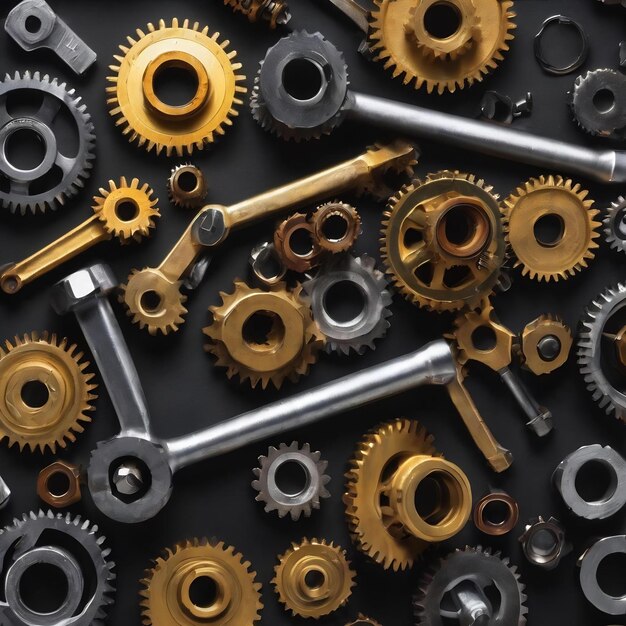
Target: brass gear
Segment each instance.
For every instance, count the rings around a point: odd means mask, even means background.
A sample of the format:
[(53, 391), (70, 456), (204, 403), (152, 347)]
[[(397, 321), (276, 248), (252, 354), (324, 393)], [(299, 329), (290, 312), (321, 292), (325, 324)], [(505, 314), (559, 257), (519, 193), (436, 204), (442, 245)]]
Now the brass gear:
[[(588, 193), (581, 186), (559, 176), (550, 175), (529, 179), (504, 201), (502, 209), (508, 228), (508, 240), (516, 257), (515, 267), (521, 267), (522, 275), (541, 281), (566, 279), (582, 270), (595, 255), (593, 250), (599, 247), (594, 240), (599, 237), (600, 222), (595, 220), (599, 211), (592, 208), (594, 201), (587, 199)], [(535, 228), (541, 218), (556, 219), (560, 224), (560, 234), (550, 240), (540, 241), (536, 235)]]
[[(403, 188), (391, 198), (384, 214), (381, 236), (381, 254), (387, 271), (399, 291), (410, 301), (435, 311), (452, 310), (476, 306), (497, 284), (506, 255), (506, 244), (497, 196), (492, 193), (492, 188), (472, 175), (449, 171), (429, 175), (423, 182), (418, 180)], [(460, 237), (451, 238), (449, 231), (456, 224), (461, 224), (465, 231)]]
[[(315, 241), (323, 250), (334, 254), (346, 251), (352, 247), (361, 232), (361, 219), (356, 209), (350, 205), (339, 201), (333, 201), (321, 205), (315, 210), (311, 217)], [(331, 232), (332, 225), (331, 220), (339, 220), (342, 224), (337, 233)]]
[[(471, 514), (471, 489), (468, 479), (458, 467), (446, 460), (434, 449), (432, 437), (415, 420), (397, 419), (381, 425), (371, 431), (359, 444), (346, 476), (347, 482), (344, 500), (349, 528), (357, 547), (387, 569), (392, 566), (395, 571), (411, 567), (415, 559), (433, 542), (440, 542), (453, 536), (465, 526)], [(439, 495), (437, 504), (427, 512), (418, 511), (415, 502), (415, 495), (420, 484), (427, 479), (431, 480)]]
[[(565, 364), (569, 356), (573, 341), (571, 329), (558, 317), (547, 314), (540, 316), (525, 326), (521, 334), (520, 349), (524, 366), (533, 373), (537, 375), (548, 374)], [(551, 349), (549, 354), (544, 354), (546, 348), (542, 349), (542, 345), (547, 339), (550, 343), (546, 346)]]
[[(263, 607), (260, 593), (261, 585), (256, 582), (256, 572), (250, 571), (251, 564), (243, 559), (242, 555), (223, 543), (204, 539), (193, 539), (176, 545), (165, 551), (163, 556), (156, 559), (152, 568), (146, 571), (145, 578), (141, 581), (145, 588), (140, 591), (143, 623), (147, 626), (206, 626), (210, 624), (225, 626), (251, 626), (260, 619), (260, 612)], [(191, 595), (191, 586), (201, 580), (212, 584), (215, 592), (209, 603), (201, 605), (195, 604)]]
[(299, 544), (295, 543), (283, 554), (278, 557), (279, 563), (275, 568), (275, 576), (272, 582), (282, 604), (295, 616), (318, 618), (329, 614), (344, 605), (350, 596), (355, 585), (355, 572), (351, 569), (344, 550), (332, 543), (328, 544), (325, 540), (311, 539), (304, 538)]
[[(289, 291), (284, 282), (279, 282), (266, 291), (250, 287), (242, 281), (237, 280), (234, 284), (234, 291), (230, 295), (220, 291), (222, 306), (212, 306), (213, 322), (202, 330), (209, 340), (204, 349), (217, 357), (216, 365), (226, 367), (229, 379), (238, 373), (241, 381), (249, 380), (253, 389), (260, 382), (264, 390), (271, 381), (278, 390), (287, 377), (294, 382), (301, 376), (308, 373), (309, 367), (317, 360), (317, 354), (324, 344), (324, 338), (313, 320), (310, 309), (300, 298), (301, 285)], [(246, 323), (254, 317), (259, 321), (258, 316), (264, 316), (271, 326), (262, 338), (246, 339)]]
[(375, 620), (371, 618), (367, 617), (363, 614), (359, 613), (356, 620), (350, 622), (345, 625), (348, 626), (381, 626), (381, 624)]
[[(208, 27), (200, 28), (199, 24), (185, 19), (180, 27), (178, 18), (174, 18), (170, 27), (161, 19), (157, 28), (150, 22), (145, 32), (137, 28), (136, 37), (127, 37), (128, 45), (120, 45), (121, 55), (115, 55), (115, 64), (109, 67), (114, 73), (106, 79), (111, 83), (107, 90), (110, 113), (129, 140), (160, 154), (164, 149), (168, 157), (174, 152), (179, 156), (192, 153), (194, 148), (202, 149), (225, 133), (225, 127), (232, 125), (232, 118), (238, 114), (236, 107), (243, 104), (241, 97), (248, 90), (238, 83), (245, 80), (245, 76), (238, 74), (242, 64), (233, 61), (236, 56), (236, 51), (227, 51), (228, 41), (219, 42), (219, 32), (209, 36)], [(154, 92), (153, 79), (162, 69), (171, 67), (182, 68), (195, 77), (198, 85), (196, 93), (188, 103), (178, 106), (172, 106), (162, 102)]]
[[(208, 184), (202, 170), (198, 167), (190, 163), (178, 164), (173, 168), (167, 182), (168, 194), (171, 202), (176, 206), (184, 208), (198, 208), (202, 206), (208, 193)], [(181, 183), (185, 177), (193, 181), (193, 185), (189, 187)]]
[[(58, 340), (55, 334), (33, 332), (14, 339), (13, 343), (7, 340), (0, 350), (0, 440), (7, 439), (9, 447), (18, 444), (20, 451), (27, 447), (31, 452), (37, 449), (42, 453), (48, 449), (55, 454), (57, 447), (65, 448), (68, 442), (74, 442), (77, 434), (83, 432), (82, 423), (90, 422), (91, 418), (86, 413), (94, 409), (92, 403), (97, 397), (93, 392), (97, 386), (91, 382), (93, 374), (85, 371), (90, 363), (82, 360), (83, 354), (65, 338)], [(30, 383), (38, 383), (42, 397), (28, 402), (26, 386)]]
[[(305, 214), (300, 213), (296, 213), (291, 215), (281, 222), (276, 229), (274, 235), (274, 247), (276, 251), (283, 263), (287, 268), (299, 273), (303, 273), (311, 269), (319, 264), (321, 259), (322, 251), (314, 235), (314, 227)], [(310, 241), (310, 250), (300, 252), (294, 247), (292, 239), (298, 231), (306, 233)]]
[[(392, 72), (394, 78), (401, 77), (405, 85), (414, 81), (416, 90), (425, 85), (428, 93), (436, 91), (440, 94), (447, 90), (453, 92), (480, 81), (504, 59), (503, 55), (509, 48), (509, 42), (513, 39), (514, 21), (513, 2), (509, 0), (375, 0), (375, 7), (370, 16), (368, 43), (375, 60), (383, 63), (385, 68)], [(429, 15), (442, 10), (449, 12), (449, 29), (443, 33), (429, 31), (427, 25)]]

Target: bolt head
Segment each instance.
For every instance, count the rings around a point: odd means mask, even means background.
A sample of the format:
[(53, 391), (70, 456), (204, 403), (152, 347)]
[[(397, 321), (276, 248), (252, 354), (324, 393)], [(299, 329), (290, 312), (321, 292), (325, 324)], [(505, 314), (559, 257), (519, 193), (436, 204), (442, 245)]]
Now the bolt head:
[(60, 314), (65, 314), (78, 308), (94, 298), (105, 296), (117, 287), (117, 283), (110, 267), (105, 264), (96, 264), (82, 269), (66, 277), (57, 283), (53, 288), (51, 296), (51, 302), (55, 311)]
[(143, 488), (144, 482), (142, 472), (136, 465), (128, 463), (124, 463), (115, 470), (112, 481), (118, 493), (122, 495), (129, 496), (135, 495)]

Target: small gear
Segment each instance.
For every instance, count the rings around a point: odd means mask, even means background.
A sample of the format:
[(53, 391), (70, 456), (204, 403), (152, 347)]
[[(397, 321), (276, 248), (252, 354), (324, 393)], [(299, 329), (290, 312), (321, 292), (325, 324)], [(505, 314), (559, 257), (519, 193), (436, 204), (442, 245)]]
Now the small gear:
[(292, 543), (291, 548), (278, 557), (279, 563), (275, 568), (275, 577), (272, 582), (281, 602), (294, 616), (318, 618), (330, 614), (345, 604), (350, 596), (355, 585), (355, 574), (346, 558), (345, 550), (323, 540), (305, 538), (299, 543)]
[[(260, 612), (263, 607), (260, 594), (261, 586), (256, 580), (256, 573), (250, 570), (251, 564), (231, 546), (214, 540), (194, 539), (176, 545), (154, 561), (153, 567), (147, 571), (142, 582), (145, 588), (140, 591), (143, 622), (144, 626), (199, 626), (209, 624), (229, 626), (251, 626), (260, 620)], [(191, 594), (194, 583), (199, 591), (210, 586), (214, 590), (209, 601), (200, 602)]]
[(346, 626), (381, 626), (381, 624), (375, 620), (371, 618), (367, 617), (363, 614), (359, 613), (356, 620), (347, 623)]
[(316, 241), (323, 250), (335, 254), (349, 250), (354, 244), (361, 231), (361, 219), (356, 209), (350, 205), (339, 201), (333, 201), (320, 205), (312, 215), (310, 220), (313, 226), (313, 233)]
[(274, 235), (274, 247), (280, 259), (287, 268), (299, 273), (303, 273), (315, 267), (320, 263), (323, 252), (314, 235), (314, 230), (313, 226), (305, 214), (295, 213), (281, 222), (276, 229)]
[(264, 21), (268, 23), (269, 27), (273, 29), (280, 25), (284, 26), (290, 21), (291, 17), (287, 3), (283, 0), (224, 0), (224, 4), (232, 8), (235, 13), (241, 13), (247, 17), (250, 22)]
[(197, 208), (201, 207), (208, 193), (208, 185), (205, 176), (199, 168), (190, 163), (186, 163), (175, 166), (172, 170), (167, 182), (168, 194), (171, 201), (174, 205), (184, 208)]
[(571, 330), (559, 317), (547, 314), (540, 316), (525, 326), (521, 334), (520, 349), (524, 366), (535, 375), (549, 374), (565, 364), (568, 358), (573, 341)]
[[(169, 27), (163, 19), (159, 21), (158, 27), (149, 22), (146, 32), (137, 28), (136, 37), (127, 37), (128, 45), (120, 45), (121, 55), (115, 55), (115, 64), (109, 66), (114, 74), (108, 77), (110, 85), (107, 90), (110, 113), (129, 140), (160, 154), (163, 150), (169, 157), (173, 152), (182, 157), (186, 151), (189, 155), (196, 149), (202, 149), (215, 141), (216, 137), (224, 134), (227, 126), (232, 125), (232, 118), (238, 115), (237, 106), (244, 104), (240, 97), (248, 91), (241, 83), (246, 77), (237, 73), (242, 65), (234, 61), (236, 51), (227, 51), (228, 41), (219, 42), (219, 32), (209, 36), (208, 26), (201, 29), (199, 24), (185, 19), (181, 26), (175, 17)], [(161, 100), (154, 90), (154, 78), (163, 70), (172, 67), (182, 68), (196, 79), (197, 91), (190, 101), (180, 106), (169, 105)]]
[[(502, 209), (508, 228), (508, 239), (516, 258), (514, 267), (521, 267), (522, 275), (540, 281), (566, 279), (587, 267), (588, 261), (594, 258), (601, 223), (595, 220), (599, 211), (592, 208), (593, 200), (587, 199), (588, 193), (581, 186), (559, 176), (550, 175), (529, 179), (504, 201)], [(547, 227), (545, 233), (541, 230), (543, 226)]]
[(620, 196), (607, 210), (606, 216), (603, 220), (603, 231), (605, 241), (609, 244), (610, 248), (617, 251), (626, 253), (626, 198)]
[(58, 340), (55, 334), (49, 335), (45, 332), (26, 334), (4, 343), (4, 349), (0, 347), (0, 440), (7, 438), (9, 447), (17, 444), (20, 450), (24, 449), (56, 452), (58, 446), (65, 449), (68, 442), (74, 442), (77, 434), (83, 432), (82, 423), (92, 421), (86, 413), (93, 410), (93, 402), (97, 396), (93, 392), (97, 386), (91, 382), (94, 374), (86, 371), (90, 363), (82, 360), (83, 354), (65, 338)]

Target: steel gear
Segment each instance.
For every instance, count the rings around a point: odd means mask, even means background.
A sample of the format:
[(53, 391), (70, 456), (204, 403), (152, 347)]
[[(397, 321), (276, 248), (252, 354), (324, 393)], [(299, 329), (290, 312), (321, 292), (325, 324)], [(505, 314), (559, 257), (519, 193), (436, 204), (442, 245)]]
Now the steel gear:
[[(241, 553), (220, 541), (201, 539), (192, 539), (165, 550), (163, 555), (155, 560), (152, 568), (146, 571), (145, 578), (141, 581), (144, 586), (140, 593), (142, 610), (143, 624), (147, 626), (199, 626), (209, 624), (228, 626), (250, 626), (260, 620), (260, 612), (263, 607), (260, 594), (261, 584), (256, 581), (256, 572), (252, 571), (250, 562), (244, 561)], [(190, 589), (194, 583), (201, 589), (205, 583), (216, 589), (209, 603), (196, 604)]]
[(274, 247), (280, 259), (287, 268), (299, 273), (303, 273), (315, 267), (321, 262), (322, 250), (314, 236), (313, 226), (305, 214), (295, 213), (281, 222), (276, 229), (274, 235)]
[(568, 358), (573, 341), (571, 330), (560, 318), (547, 314), (540, 316), (525, 326), (521, 334), (520, 347), (523, 363), (526, 368), (536, 375), (549, 374), (565, 364)]
[(272, 582), (280, 601), (294, 616), (318, 618), (330, 614), (345, 604), (352, 593), (352, 589), (356, 584), (354, 580), (356, 575), (346, 558), (346, 552), (331, 542), (330, 544), (323, 540), (305, 538), (299, 543), (292, 543), (291, 548), (278, 557), (279, 562), (275, 569), (275, 576)]
[[(312, 452), (309, 444), (305, 443), (300, 449), (298, 443), (294, 441), (289, 445), (282, 443), (276, 449), (273, 445), (269, 448), (267, 456), (259, 456), (259, 462), (260, 466), (252, 471), (256, 478), (252, 483), (252, 487), (259, 492), (255, 499), (265, 503), (265, 512), (277, 511), (279, 517), (283, 519), (288, 513), (293, 521), (297, 521), (301, 516), (310, 517), (313, 509), (320, 509), (320, 499), (331, 497), (326, 487), (331, 478), (325, 472), (329, 463), (322, 459), (320, 451)], [(298, 467), (304, 480), (302, 487), (294, 492), (283, 489), (278, 483), (278, 476), (281, 469), (289, 465)]]
[(56, 452), (57, 446), (64, 448), (76, 439), (76, 434), (83, 432), (83, 424), (92, 420), (86, 413), (93, 410), (93, 402), (97, 396), (93, 392), (97, 386), (91, 382), (94, 374), (86, 371), (90, 363), (82, 360), (83, 354), (65, 338), (58, 340), (55, 334), (49, 335), (45, 332), (26, 334), (4, 343), (4, 348), (0, 348), (0, 439), (7, 439), (9, 447), (17, 444), (20, 450), (24, 449)]
[[(594, 240), (600, 236), (597, 230), (601, 225), (595, 219), (599, 211), (592, 208), (593, 200), (587, 199), (588, 193), (569, 179), (550, 175), (529, 179), (504, 201), (502, 209), (508, 228), (508, 239), (516, 258), (514, 266), (521, 267), (522, 275), (540, 281), (566, 279), (587, 267), (588, 261), (594, 258), (598, 244)], [(541, 227), (545, 225), (556, 231), (542, 234)]]
[[(115, 64), (110, 66), (114, 74), (108, 77), (110, 85), (107, 90), (110, 113), (129, 140), (160, 154), (163, 150), (169, 156), (174, 152), (179, 156), (192, 153), (194, 149), (203, 149), (226, 131), (226, 127), (232, 125), (232, 118), (238, 114), (237, 106), (244, 104), (240, 97), (248, 91), (241, 83), (246, 77), (238, 74), (242, 64), (233, 61), (237, 52), (227, 50), (229, 41), (219, 42), (219, 32), (209, 36), (208, 26), (200, 30), (200, 24), (185, 19), (181, 26), (175, 17), (170, 27), (161, 19), (157, 28), (150, 22), (145, 32), (137, 28), (136, 37), (127, 37), (128, 45), (120, 45), (121, 55), (115, 55)], [(169, 105), (161, 100), (154, 90), (154, 79), (160, 71), (172, 67), (182, 68), (195, 78), (198, 86), (195, 94), (188, 103), (178, 106)]]
[(609, 244), (610, 248), (617, 251), (626, 253), (626, 198), (620, 196), (607, 210), (606, 216), (603, 220), (603, 232), (605, 241)]
[[(471, 514), (471, 489), (468, 479), (458, 467), (447, 461), (434, 449), (433, 439), (417, 421), (397, 419), (373, 429), (359, 444), (346, 476), (347, 482), (344, 500), (349, 528), (357, 547), (387, 569), (392, 566), (395, 571), (411, 567), (415, 559), (433, 542), (438, 542), (452, 537), (464, 527)], [(437, 494), (436, 500), (418, 510), (415, 497), (419, 486), (424, 481), (432, 486)]]
[[(449, 623), (470, 624), (469, 620), (488, 626), (525, 626), (528, 609), (524, 604), (526, 600), (525, 587), (521, 581), (516, 566), (510, 564), (509, 558), (502, 558), (500, 552), (492, 553), (489, 548), (467, 546), (465, 549), (456, 551), (441, 559), (422, 575), (414, 603), (417, 624), (421, 626), (442, 626)], [(496, 604), (493, 600), (494, 596), (500, 600)]]
[(399, 291), (410, 301), (435, 311), (452, 310), (475, 306), (494, 289), (499, 279), (506, 252), (505, 236), (497, 198), (492, 192), (492, 188), (472, 175), (449, 171), (443, 171), (404, 187), (390, 199), (383, 221), (381, 236), (381, 254), (387, 271)]
[(278, 390), (286, 378), (294, 382), (302, 375), (307, 374), (324, 342), (323, 336), (313, 320), (310, 310), (300, 298), (301, 286), (297, 285), (293, 290), (288, 290), (284, 282), (279, 283), (267, 291), (251, 288), (242, 281), (235, 281), (233, 294), (219, 293), (223, 301), (222, 306), (214, 306), (209, 309), (213, 315), (213, 322), (202, 330), (209, 340), (204, 349), (218, 357), (215, 365), (227, 368), (227, 375), (230, 379), (237, 373), (241, 381), (249, 380), (253, 389), (259, 382), (264, 390), (271, 381)]
[[(63, 205), (67, 199), (73, 197), (83, 188), (85, 180), (89, 177), (95, 155), (95, 141), (94, 126), (80, 97), (76, 97), (74, 89), (68, 89), (67, 85), (38, 72), (32, 74), (26, 70), (22, 76), (18, 71), (11, 77), (8, 73), (0, 84), (0, 204), (12, 212), (18, 212), (23, 215), (28, 211), (34, 213)], [(41, 162), (34, 169), (24, 170), (11, 163), (7, 157), (7, 144), (19, 134), (36, 135), (45, 148), (45, 154)], [(58, 121), (64, 116), (72, 119), (77, 140), (77, 148), (71, 149), (62, 135)], [(41, 101), (39, 108), (36, 112), (21, 110), (18, 102), (14, 102), (25, 92), (37, 95)]]
[(375, 620), (371, 618), (367, 617), (363, 614), (359, 613), (356, 620), (350, 622), (345, 625), (348, 626), (381, 626), (381, 624)]
[(268, 23), (271, 29), (273, 29), (280, 25), (284, 26), (290, 21), (291, 17), (287, 3), (283, 0), (224, 0), (224, 4), (232, 8), (235, 13), (241, 13), (247, 17), (250, 22), (264, 21)]
[(205, 176), (199, 168), (190, 163), (186, 163), (175, 166), (172, 170), (167, 182), (168, 194), (171, 202), (176, 206), (184, 208), (198, 208), (202, 206), (208, 193), (208, 185)]
[(361, 231), (361, 219), (356, 209), (350, 205), (339, 201), (333, 201), (320, 205), (310, 218), (313, 226), (313, 233), (316, 241), (323, 250), (335, 254), (349, 250), (354, 244)]
[(371, 14), (368, 41), (369, 48), (375, 60), (380, 62), (396, 77), (400, 77), (405, 85), (414, 81), (416, 90), (424, 85), (429, 93), (436, 91), (441, 94), (447, 90), (453, 92), (480, 81), (504, 59), (503, 54), (509, 50), (509, 43), (514, 37), (514, 21), (513, 2), (507, 0), (375, 0), (375, 7)]

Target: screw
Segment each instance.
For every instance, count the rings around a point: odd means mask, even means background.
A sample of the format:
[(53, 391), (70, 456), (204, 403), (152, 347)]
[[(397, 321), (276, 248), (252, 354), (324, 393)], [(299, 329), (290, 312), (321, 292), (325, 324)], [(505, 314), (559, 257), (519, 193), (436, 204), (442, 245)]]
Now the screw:
[(562, 348), (560, 340), (554, 335), (546, 335), (537, 343), (537, 349), (540, 357), (545, 361), (551, 362), (558, 357)]
[(125, 462), (118, 466), (113, 475), (112, 481), (119, 494), (127, 496), (136, 495), (144, 486), (144, 481), (142, 473), (140, 469), (136, 464), (129, 462)]

